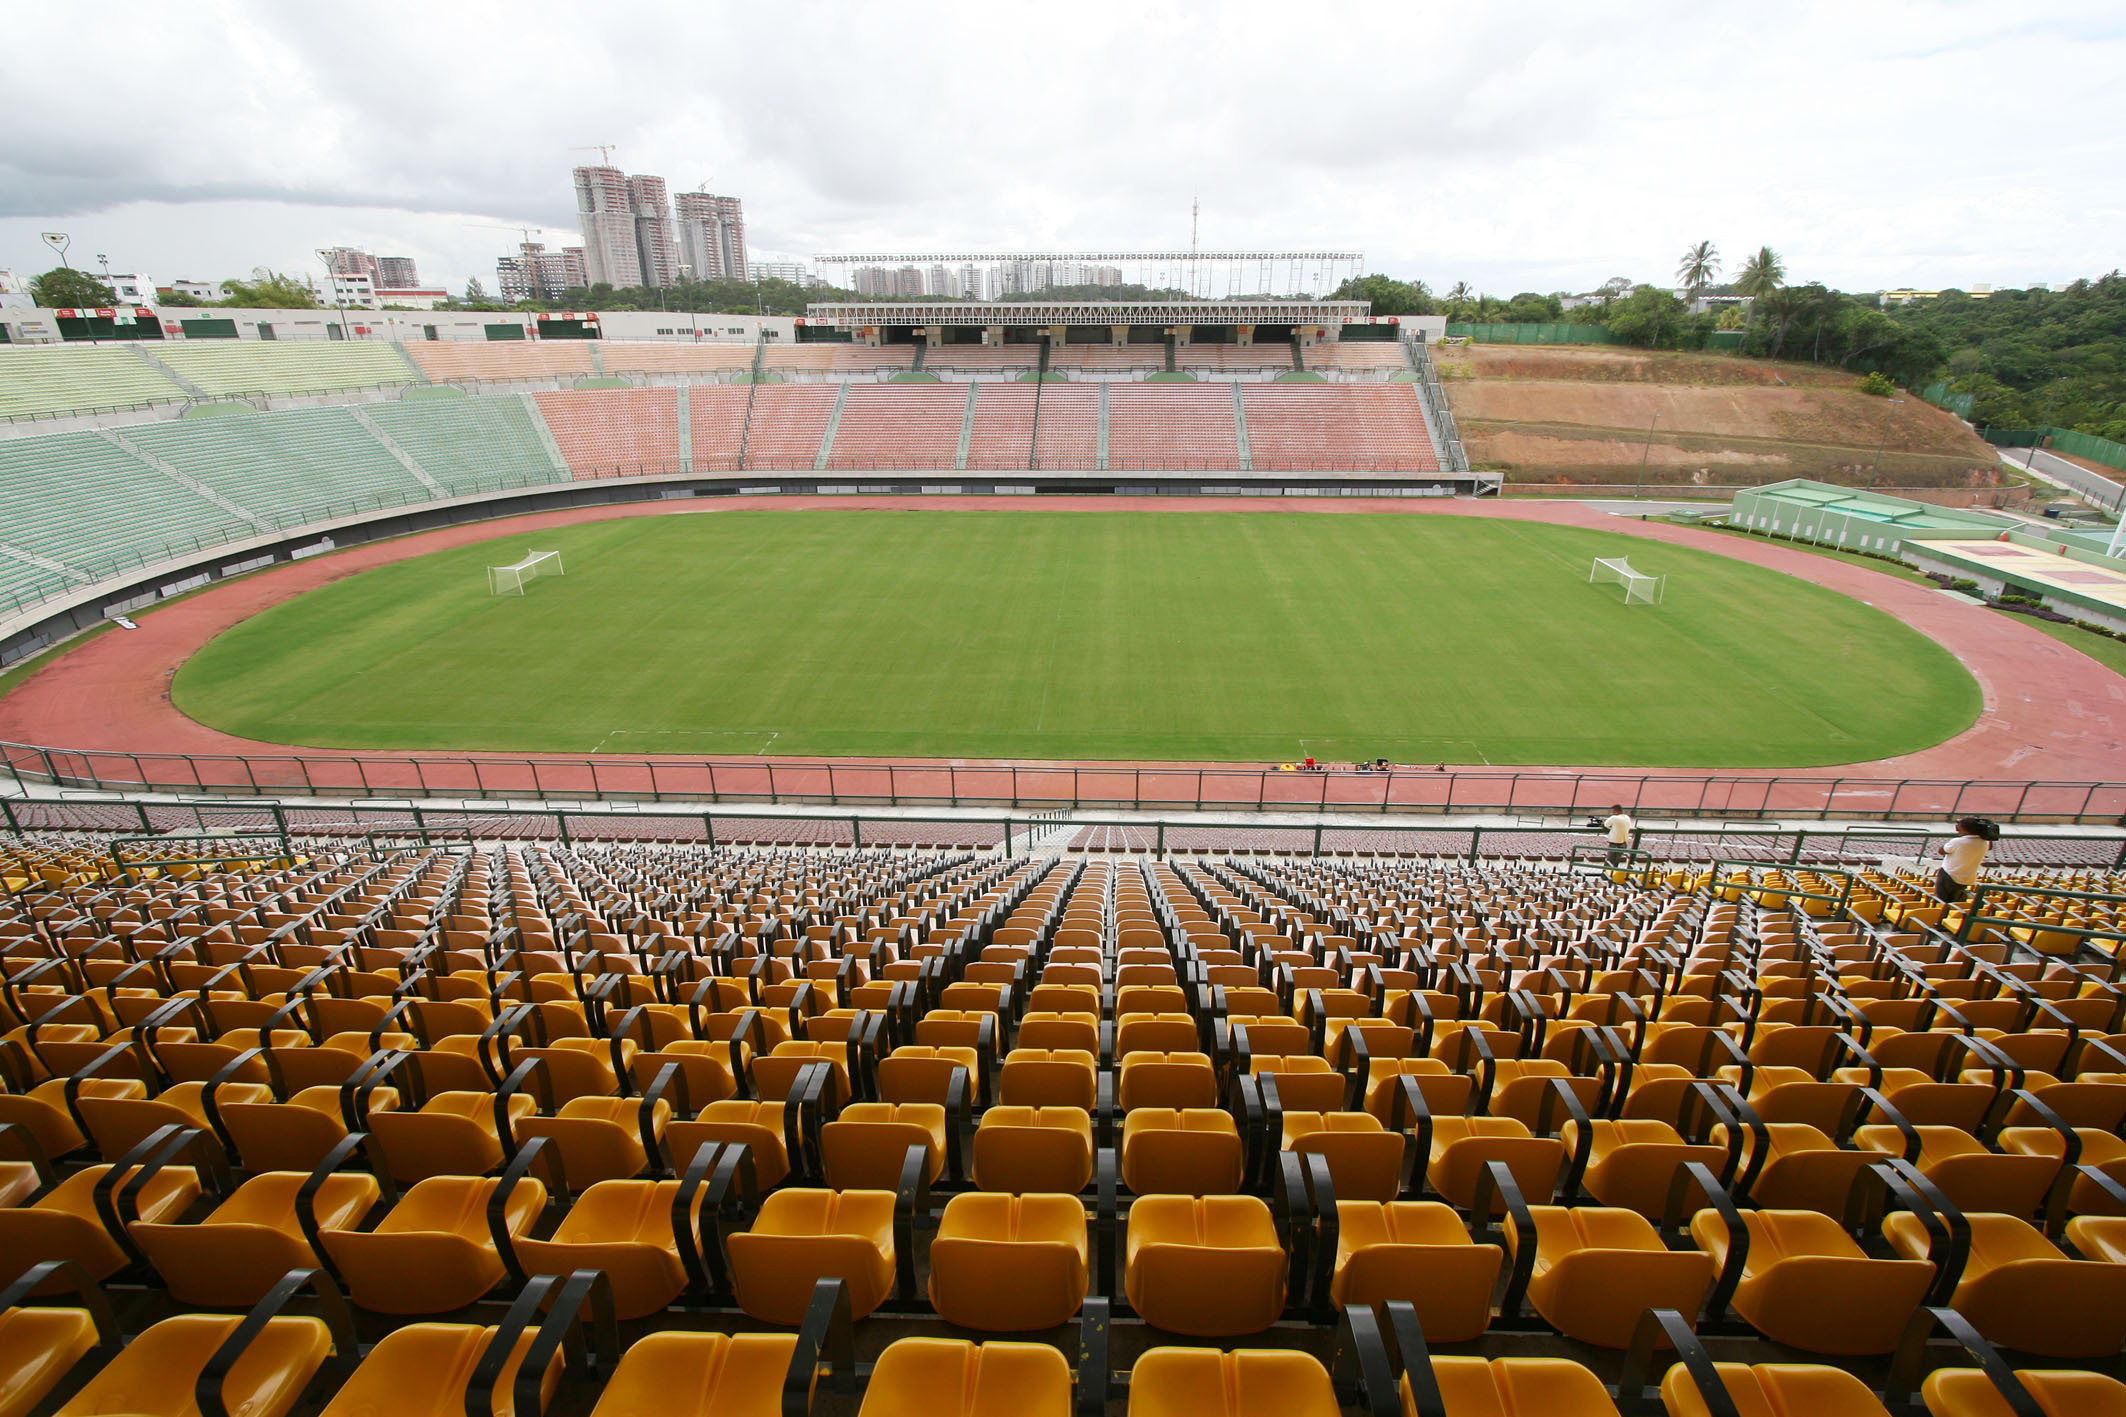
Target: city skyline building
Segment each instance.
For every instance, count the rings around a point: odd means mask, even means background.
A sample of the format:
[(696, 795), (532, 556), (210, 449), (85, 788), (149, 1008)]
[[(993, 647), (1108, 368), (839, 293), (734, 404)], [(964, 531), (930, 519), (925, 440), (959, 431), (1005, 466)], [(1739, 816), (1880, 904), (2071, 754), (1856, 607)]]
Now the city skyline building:
[(681, 258), (695, 280), (749, 280), (750, 276), (742, 202), (737, 198), (697, 191), (680, 192), (674, 200)]
[(636, 239), (636, 221), (627, 175), (617, 168), (606, 166), (577, 166), (572, 174), (584, 251), (588, 285), (608, 284), (619, 288), (643, 286), (644, 274)]
[(420, 285), (416, 261), (406, 256), (379, 256), (362, 249), (348, 246), (335, 246), (327, 249), (322, 253), (329, 273), (334, 276), (349, 277), (366, 277), (375, 288), (414, 288)]
[(589, 284), (585, 249), (573, 246), (550, 252), (541, 242), (520, 243), (519, 256), (499, 258), (496, 264), (498, 290), (505, 301), (560, 298), (568, 290), (586, 288)]

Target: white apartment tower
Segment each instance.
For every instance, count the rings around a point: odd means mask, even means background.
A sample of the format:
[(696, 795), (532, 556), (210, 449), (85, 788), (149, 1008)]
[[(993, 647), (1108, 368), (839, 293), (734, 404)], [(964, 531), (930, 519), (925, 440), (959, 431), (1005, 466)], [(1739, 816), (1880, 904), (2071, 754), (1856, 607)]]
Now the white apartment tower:
[(747, 280), (751, 278), (742, 205), (738, 198), (693, 191), (679, 193), (675, 199), (680, 257), (696, 280)]
[(636, 239), (636, 220), (627, 175), (610, 166), (584, 166), (573, 169), (573, 177), (588, 280), (593, 285), (602, 283), (617, 287), (636, 287), (646, 283)]

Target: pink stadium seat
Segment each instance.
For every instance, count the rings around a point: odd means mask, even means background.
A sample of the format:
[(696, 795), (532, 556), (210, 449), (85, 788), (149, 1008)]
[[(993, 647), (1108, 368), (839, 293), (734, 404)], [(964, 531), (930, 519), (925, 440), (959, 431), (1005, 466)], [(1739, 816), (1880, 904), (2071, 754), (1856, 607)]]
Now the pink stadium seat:
[(914, 467), (953, 467), (968, 402), (966, 385), (941, 383), (849, 384), (827, 467), (839, 469)]
[(780, 346), (771, 344), (765, 352), (765, 365), (768, 369), (783, 372), (814, 371), (824, 373), (833, 369), (837, 350), (845, 346), (825, 343)]
[(749, 386), (741, 384), (692, 384), (689, 389), (690, 428), (694, 471), (700, 472), (732, 470), (736, 467), (745, 423)]
[[(971, 469), (1014, 469), (1027, 467), (1033, 429), (1035, 387), (1030, 384), (1004, 383), (980, 383), (966, 466)], [(1046, 395), (1054, 393), (1057, 385), (1043, 389), (1044, 414), (1050, 410)]]
[(1134, 383), (1110, 385), (1109, 466), (1115, 469), (1196, 468), (1238, 468), (1240, 464), (1231, 390), (1226, 384)]
[[(747, 466), (756, 468), (807, 469), (813, 468), (838, 395), (837, 384), (764, 384), (755, 387), (751, 428), (747, 443)], [(794, 348), (778, 351), (783, 354), (806, 352)], [(822, 354), (831, 353), (822, 346), (817, 351)]]
[(1308, 384), (1248, 384), (1242, 386), (1253, 467), (1258, 470), (1299, 470), (1327, 465), (1365, 470), (1436, 470), (1439, 462), (1413, 386), (1404, 384)]
[(1042, 386), (1039, 435), (1040, 464), (1044, 468), (1092, 468), (1097, 467), (1099, 409), (1099, 386), (1091, 384), (1049, 384)]
[(1358, 370), (1376, 370), (1399, 371), (1408, 367), (1399, 342), (1389, 341), (1322, 342), (1308, 347), (1302, 353), (1308, 368)]
[(580, 477), (676, 473), (679, 469), (677, 430), (677, 390), (668, 387), (541, 392), (535, 399), (571, 471)]

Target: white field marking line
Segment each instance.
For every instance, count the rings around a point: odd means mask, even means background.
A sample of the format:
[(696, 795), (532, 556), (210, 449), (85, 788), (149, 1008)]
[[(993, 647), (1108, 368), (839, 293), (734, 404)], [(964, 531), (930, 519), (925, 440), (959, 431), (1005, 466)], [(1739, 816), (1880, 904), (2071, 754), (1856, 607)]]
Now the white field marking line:
[[(1465, 744), (1481, 758), (1485, 766), (1492, 766), (1488, 756), (1484, 755), (1477, 740), (1463, 740), (1447, 738), (1405, 738), (1385, 738), (1380, 740), (1382, 745), (1391, 747), (1419, 743), (1437, 745)], [(1303, 751), (1311, 742), (1331, 740), (1308, 740), (1303, 738), (1298, 741)]]
[(779, 735), (779, 731), (727, 730), (612, 730), (590, 751), (594, 754), (604, 753), (607, 745), (616, 737), (629, 736), (684, 736), (702, 738), (720, 736), (741, 736), (766, 739), (758, 756), (766, 756), (774, 741)]

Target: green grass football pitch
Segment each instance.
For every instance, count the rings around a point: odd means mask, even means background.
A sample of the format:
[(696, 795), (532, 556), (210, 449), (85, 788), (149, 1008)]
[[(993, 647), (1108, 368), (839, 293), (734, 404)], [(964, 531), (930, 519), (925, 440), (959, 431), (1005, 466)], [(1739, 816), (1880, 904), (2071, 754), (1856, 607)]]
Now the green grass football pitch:
[[(1372, 758), (1465, 764), (1808, 766), (1867, 760), (1932, 745), (1969, 726), (1981, 706), (1978, 686), (1945, 649), (1865, 604), (1784, 575), (1705, 553), (1600, 531), (1458, 517), (1156, 512), (734, 511), (609, 520), (501, 538), (366, 571), (315, 590), (230, 629), (184, 664), (172, 691), (183, 712), (232, 734), (296, 745), (594, 753), (1257, 760)], [(1640, 571), (1668, 576), (1665, 604), (1625, 606), (1620, 588), (1587, 583), (1592, 558), (1627, 554)], [(485, 569), (538, 549), (563, 552), (565, 576), (536, 580), (522, 597), (490, 595)]]

